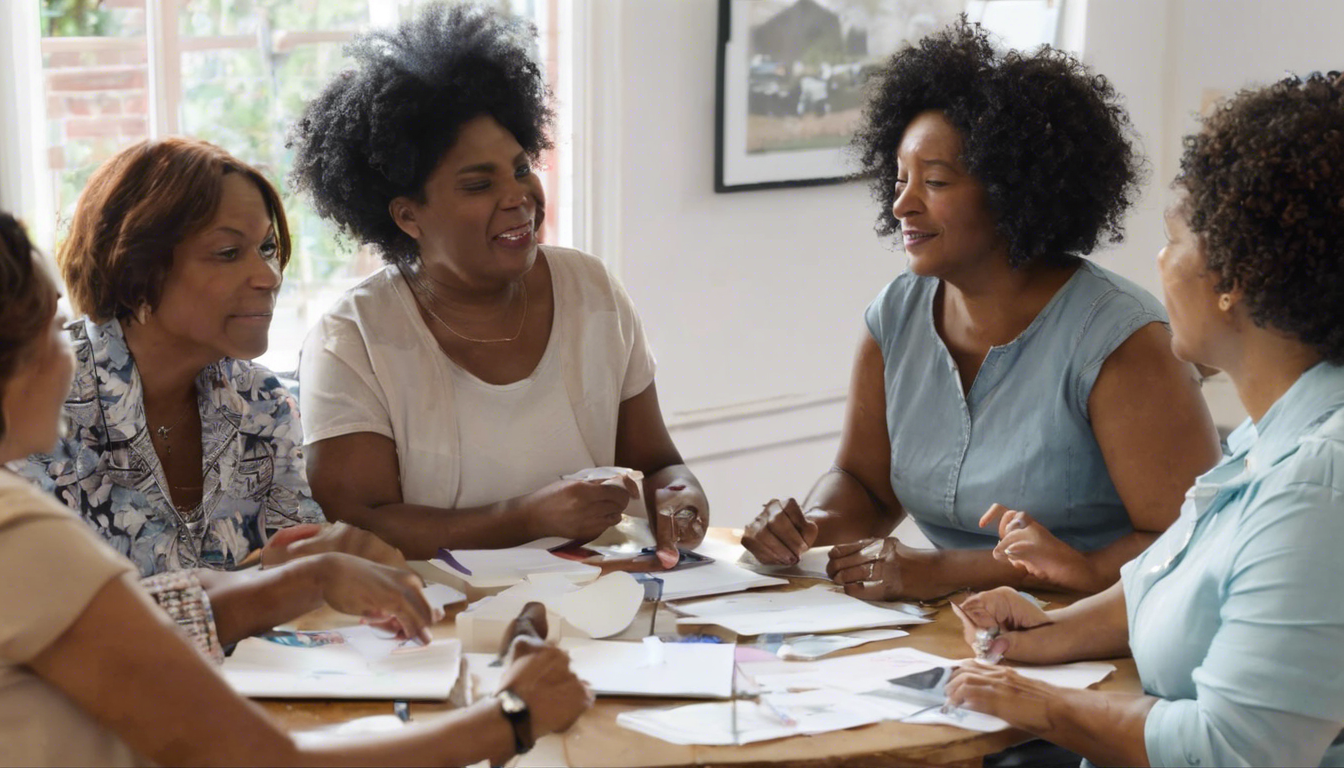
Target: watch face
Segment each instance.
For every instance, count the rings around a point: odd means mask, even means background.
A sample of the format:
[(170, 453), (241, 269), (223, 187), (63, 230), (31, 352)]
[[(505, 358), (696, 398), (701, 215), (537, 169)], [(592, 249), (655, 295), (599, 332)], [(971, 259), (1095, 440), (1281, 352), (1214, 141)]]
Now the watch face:
[(505, 690), (498, 694), (503, 711), (508, 714), (518, 714), (527, 711), (526, 703), (516, 694), (511, 691)]

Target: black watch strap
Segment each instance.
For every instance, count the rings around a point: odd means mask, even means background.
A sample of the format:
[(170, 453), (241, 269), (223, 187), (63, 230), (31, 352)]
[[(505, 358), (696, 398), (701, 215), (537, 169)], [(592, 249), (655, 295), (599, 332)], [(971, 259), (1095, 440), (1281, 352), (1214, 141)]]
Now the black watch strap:
[(514, 736), (515, 754), (523, 754), (531, 750), (535, 743), (532, 732), (529, 711), (525, 701), (511, 690), (506, 689), (496, 694), (501, 711), (511, 724)]

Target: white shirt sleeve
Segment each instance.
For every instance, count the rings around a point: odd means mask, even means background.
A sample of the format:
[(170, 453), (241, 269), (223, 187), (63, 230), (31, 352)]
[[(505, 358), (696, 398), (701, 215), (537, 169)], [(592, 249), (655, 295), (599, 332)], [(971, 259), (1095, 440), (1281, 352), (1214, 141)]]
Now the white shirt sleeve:
[(641, 320), (624, 288), (615, 277), (609, 277), (616, 299), (618, 312), (623, 328), (628, 327), (633, 342), (621, 387), (621, 400), (625, 401), (645, 391), (654, 381), (656, 369), (656, 361), (644, 332)]
[(385, 393), (373, 370), (362, 329), (351, 318), (329, 315), (322, 318), (306, 337), (300, 360), (300, 407), (305, 445), (348, 434), (371, 432), (395, 440)]

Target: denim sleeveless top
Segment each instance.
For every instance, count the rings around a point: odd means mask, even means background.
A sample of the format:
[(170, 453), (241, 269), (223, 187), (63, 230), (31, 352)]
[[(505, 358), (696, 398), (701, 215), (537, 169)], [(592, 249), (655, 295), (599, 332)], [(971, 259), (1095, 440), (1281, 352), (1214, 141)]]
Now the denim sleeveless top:
[(1085, 260), (1026, 329), (1010, 343), (990, 349), (968, 392), (964, 394), (955, 362), (935, 329), (933, 311), (939, 279), (904, 273), (888, 284), (867, 309), (866, 322), (883, 355), (892, 490), (934, 546), (941, 548), (992, 548), (997, 542), (997, 527), (978, 528), (978, 520), (993, 502), (1028, 512), (1061, 540), (1081, 551), (1097, 550), (1133, 530), (1092, 431), (1088, 413), (1088, 398), (1104, 360), (1133, 332), (1150, 323), (1167, 321), (1158, 299), (1128, 280)]

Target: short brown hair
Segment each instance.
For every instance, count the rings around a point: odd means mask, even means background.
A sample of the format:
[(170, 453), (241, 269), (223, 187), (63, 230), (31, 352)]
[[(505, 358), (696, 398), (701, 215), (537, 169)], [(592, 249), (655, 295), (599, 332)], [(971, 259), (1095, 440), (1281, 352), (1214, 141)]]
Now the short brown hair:
[(58, 251), (57, 259), (74, 308), (98, 322), (132, 317), (141, 305), (156, 308), (164, 279), (172, 264), (173, 249), (184, 239), (209, 224), (219, 205), (223, 177), (231, 172), (244, 175), (258, 187), (276, 227), (279, 260), (283, 270), (291, 254), (290, 234), (280, 198), (274, 186), (257, 170), (210, 143), (190, 138), (175, 137), (139, 142), (118, 153), (94, 172), (78, 201), (68, 236)]
[[(54, 280), (40, 261), (22, 226), (8, 213), (0, 212), (0, 398), (11, 378), (33, 348), (32, 344), (48, 326), (56, 312), (58, 295)], [(0, 437), (5, 433), (3, 413), (0, 413)]]

